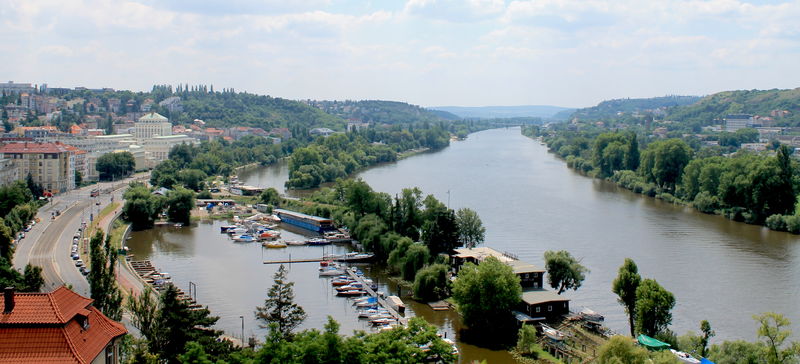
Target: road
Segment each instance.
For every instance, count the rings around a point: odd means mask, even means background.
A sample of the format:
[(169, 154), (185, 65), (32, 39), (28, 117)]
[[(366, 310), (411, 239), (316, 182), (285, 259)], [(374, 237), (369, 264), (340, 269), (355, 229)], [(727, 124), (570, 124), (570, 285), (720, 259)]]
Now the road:
[[(73, 238), (83, 222), (89, 223), (91, 218), (96, 218), (99, 212), (111, 202), (112, 191), (115, 201), (122, 201), (121, 195), (124, 188), (133, 178), (148, 178), (148, 174), (139, 174), (122, 181), (100, 183), (71, 191), (55, 197), (45, 206), (40, 209), (37, 215), (41, 222), (35, 225), (18, 244), (14, 257), (14, 268), (21, 272), (28, 263), (42, 267), (45, 284), (41, 291), (49, 292), (61, 285), (66, 284), (70, 285), (75, 292), (88, 297), (90, 293), (86, 278), (81, 274), (70, 256), (70, 252)], [(99, 197), (90, 197), (90, 192), (98, 188), (102, 191)], [(52, 215), (57, 209), (61, 215), (52, 220)], [(82, 244), (80, 248), (82, 252), (89, 247)], [(100, 205), (95, 204), (99, 201)]]

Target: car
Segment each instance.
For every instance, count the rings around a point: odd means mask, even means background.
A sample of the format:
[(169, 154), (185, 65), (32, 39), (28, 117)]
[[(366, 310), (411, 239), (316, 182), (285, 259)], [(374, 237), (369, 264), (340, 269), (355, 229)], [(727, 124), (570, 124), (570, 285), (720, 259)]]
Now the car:
[(76, 233), (73, 237), (73, 239), (80, 239), (80, 234)]
[(23, 230), (23, 231), (28, 232), (33, 228), (31, 227), (33, 226), (30, 225), (26, 226)]
[(80, 267), (84, 266), (84, 262), (80, 259), (77, 259), (75, 263), (76, 267)]
[(77, 253), (73, 253), (71, 256), (73, 260), (77, 260), (76, 261), (80, 259), (80, 257)]
[(98, 201), (96, 203), (97, 206), (101, 205), (101, 203), (102, 202)]
[(96, 190), (92, 190), (90, 194), (91, 197), (95, 197), (99, 196), (100, 192), (99, 190), (95, 189)]
[(85, 267), (81, 267), (81, 273), (84, 275), (88, 275), (90, 273), (90, 269), (89, 269)]

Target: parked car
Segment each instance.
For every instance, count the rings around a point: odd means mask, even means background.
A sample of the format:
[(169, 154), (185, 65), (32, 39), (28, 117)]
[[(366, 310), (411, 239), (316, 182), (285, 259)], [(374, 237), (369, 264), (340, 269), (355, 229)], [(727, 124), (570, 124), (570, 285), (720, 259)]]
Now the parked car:
[(84, 266), (84, 262), (80, 259), (77, 259), (75, 263), (76, 267), (80, 267)]
[(72, 253), (71, 256), (73, 260), (77, 260), (76, 261), (80, 259), (80, 258), (79, 254), (76, 253)]

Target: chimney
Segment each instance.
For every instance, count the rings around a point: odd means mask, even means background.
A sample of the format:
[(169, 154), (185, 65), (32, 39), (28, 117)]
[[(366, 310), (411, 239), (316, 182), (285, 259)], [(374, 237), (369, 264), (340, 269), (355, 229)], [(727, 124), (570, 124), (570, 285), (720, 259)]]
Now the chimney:
[(6, 287), (4, 290), (4, 313), (11, 313), (13, 310), (15, 306), (14, 297), (14, 287)]

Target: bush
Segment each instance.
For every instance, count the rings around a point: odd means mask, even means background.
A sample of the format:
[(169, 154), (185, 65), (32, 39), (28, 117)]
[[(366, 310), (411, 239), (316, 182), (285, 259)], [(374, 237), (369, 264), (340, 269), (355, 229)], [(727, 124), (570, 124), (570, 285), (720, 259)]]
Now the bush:
[(692, 204), (696, 209), (704, 213), (713, 213), (719, 206), (719, 201), (717, 197), (710, 194), (706, 191), (704, 191), (697, 194)]
[(450, 282), (448, 278), (448, 266), (441, 264), (436, 264), (425, 267), (417, 272), (414, 282), (413, 290), (415, 299), (423, 301), (434, 301), (449, 297), (449, 288)]
[(800, 216), (796, 215), (786, 215), (782, 217), (786, 226), (786, 230), (794, 234), (800, 234)]

